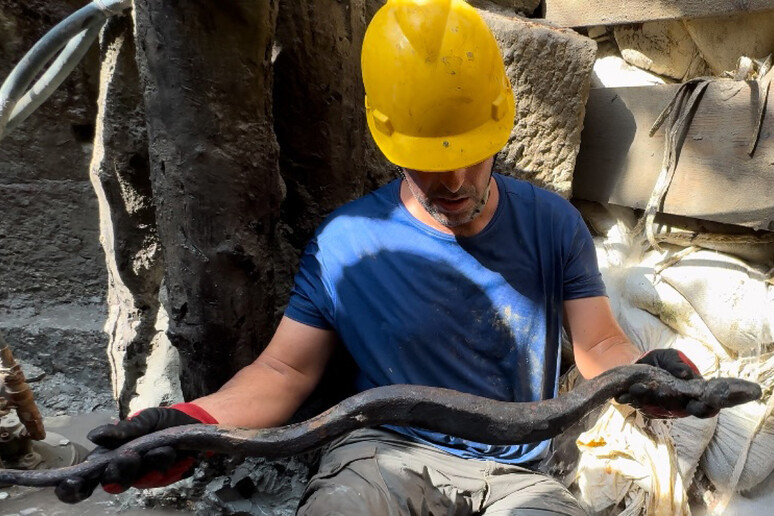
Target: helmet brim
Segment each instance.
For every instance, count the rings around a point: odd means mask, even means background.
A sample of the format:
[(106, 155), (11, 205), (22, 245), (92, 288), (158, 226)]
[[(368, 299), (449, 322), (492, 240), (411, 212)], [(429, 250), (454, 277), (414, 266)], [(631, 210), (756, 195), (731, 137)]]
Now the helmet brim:
[(375, 123), (372, 111), (367, 108), (367, 120), (370, 131), (378, 147), (389, 161), (401, 167), (419, 171), (432, 172), (442, 172), (464, 168), (477, 164), (495, 154), (505, 146), (513, 129), (515, 109), (513, 95), (506, 95), (507, 104), (502, 117), (498, 120), (490, 119), (479, 126), (465, 133), (438, 137), (418, 137), (395, 131), (388, 135), (378, 129)]

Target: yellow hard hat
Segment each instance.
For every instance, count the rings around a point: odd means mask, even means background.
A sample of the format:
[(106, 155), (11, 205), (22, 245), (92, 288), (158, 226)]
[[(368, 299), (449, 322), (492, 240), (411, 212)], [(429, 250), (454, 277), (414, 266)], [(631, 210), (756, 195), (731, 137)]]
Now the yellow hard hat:
[(421, 171), (447, 171), (471, 166), (493, 155), (505, 145), (513, 126), (514, 98), (499, 49), (493, 35), (475, 10), (462, 0), (388, 0), (371, 21), (364, 37), (361, 58), (362, 72), (366, 95), (367, 122), (373, 138), (388, 160), (399, 166)]

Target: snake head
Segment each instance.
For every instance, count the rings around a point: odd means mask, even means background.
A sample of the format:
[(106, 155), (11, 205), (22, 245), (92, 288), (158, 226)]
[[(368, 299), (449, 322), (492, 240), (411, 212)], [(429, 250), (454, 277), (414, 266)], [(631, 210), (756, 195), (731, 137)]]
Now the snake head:
[(714, 378), (707, 381), (703, 399), (708, 404), (719, 409), (731, 407), (760, 399), (762, 395), (762, 391), (760, 385), (754, 382), (737, 378)]

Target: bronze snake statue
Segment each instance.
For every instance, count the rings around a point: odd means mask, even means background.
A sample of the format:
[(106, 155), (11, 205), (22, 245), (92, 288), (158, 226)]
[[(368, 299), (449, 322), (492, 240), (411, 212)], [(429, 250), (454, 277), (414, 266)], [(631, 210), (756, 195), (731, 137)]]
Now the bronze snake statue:
[(681, 380), (660, 369), (644, 364), (617, 367), (579, 385), (572, 391), (552, 399), (535, 402), (504, 402), (441, 388), (407, 385), (396, 385), (374, 388), (346, 399), (320, 415), (303, 422), (275, 428), (257, 429), (230, 428), (211, 425), (189, 425), (170, 428), (141, 437), (105, 454), (93, 455), (81, 464), (50, 470), (27, 471), (0, 469), (0, 485), (54, 486), (69, 477), (90, 478), (102, 471), (114, 456), (131, 451), (141, 453), (159, 446), (173, 446), (181, 449), (207, 451), (233, 455), (275, 457), (294, 455), (315, 449), (355, 429), (388, 424), (422, 428), (494, 445), (531, 443), (554, 437), (581, 419), (583, 415), (615, 396), (627, 392), (630, 386), (637, 383), (668, 388), (673, 394), (701, 401), (717, 409), (725, 408), (759, 399), (762, 393), (759, 384), (735, 378)]

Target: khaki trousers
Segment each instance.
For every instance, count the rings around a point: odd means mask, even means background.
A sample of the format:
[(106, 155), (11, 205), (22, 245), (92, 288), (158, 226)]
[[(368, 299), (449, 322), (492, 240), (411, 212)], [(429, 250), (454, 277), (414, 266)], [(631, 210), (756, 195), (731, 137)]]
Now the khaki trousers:
[(324, 448), (319, 470), (312, 478), (300, 503), (297, 514), (303, 516), (342, 516), (465, 515), (496, 515), (543, 516), (551, 514), (582, 516), (586, 514), (568, 490), (559, 482), (545, 475), (519, 466), (503, 464), (492, 461), (465, 459), (447, 453), (431, 446), (413, 441), (399, 434), (379, 429), (360, 429)]

